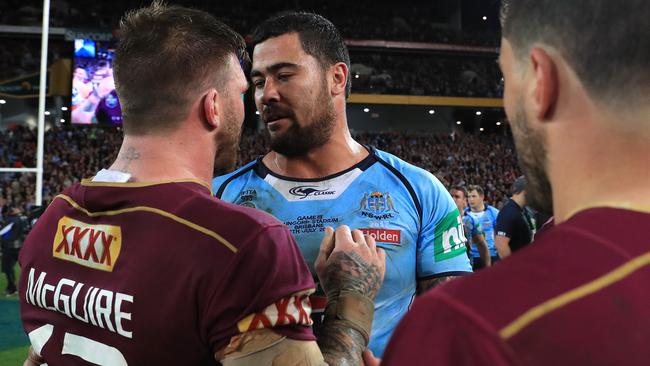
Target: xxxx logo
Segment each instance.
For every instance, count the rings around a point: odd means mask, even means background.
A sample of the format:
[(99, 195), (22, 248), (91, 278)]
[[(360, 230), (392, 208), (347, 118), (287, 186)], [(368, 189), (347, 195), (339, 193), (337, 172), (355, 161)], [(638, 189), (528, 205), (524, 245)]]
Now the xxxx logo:
[(53, 256), (60, 259), (70, 261), (88, 267), (111, 272), (120, 252), (122, 242), (121, 229), (119, 226), (107, 225), (94, 225), (75, 220), (65, 216), (59, 220), (56, 235), (53, 244)]
[(239, 331), (242, 333), (258, 329), (269, 328), (291, 325), (311, 326), (313, 322), (310, 317), (311, 311), (311, 306), (308, 294), (313, 291), (306, 291), (286, 297), (270, 305), (260, 312), (251, 314), (238, 322)]

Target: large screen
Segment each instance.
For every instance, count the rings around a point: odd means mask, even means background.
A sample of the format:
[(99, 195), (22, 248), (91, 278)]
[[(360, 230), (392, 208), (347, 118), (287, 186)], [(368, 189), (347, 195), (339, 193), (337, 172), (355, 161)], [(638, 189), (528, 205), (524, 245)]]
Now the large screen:
[(72, 78), (71, 123), (76, 124), (88, 124), (121, 125), (122, 121), (121, 107), (115, 89), (113, 73), (114, 42), (108, 42), (78, 39), (75, 43), (75, 49)]

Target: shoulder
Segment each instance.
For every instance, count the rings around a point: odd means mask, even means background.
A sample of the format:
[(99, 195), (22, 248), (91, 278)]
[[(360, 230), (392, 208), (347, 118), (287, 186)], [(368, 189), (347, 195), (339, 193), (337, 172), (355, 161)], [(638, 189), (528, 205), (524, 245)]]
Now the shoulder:
[(389, 153), (379, 150), (374, 150), (376, 156), (378, 161), (382, 165), (393, 174), (397, 176), (404, 184), (412, 188), (418, 195), (422, 199), (429, 195), (441, 192), (447, 192), (445, 188), (439, 180), (431, 173), (421, 168), (407, 162)]
[(249, 173), (253, 172), (259, 161), (258, 159), (252, 161), (238, 169), (230, 173), (213, 178), (212, 185), (212, 189), (214, 194), (219, 197), (221, 192), (225, 189), (227, 185), (231, 183), (237, 179)]
[(515, 203), (510, 200), (502, 207), (502, 209), (497, 211), (498, 213), (498, 217), (501, 218), (507, 217), (511, 216), (518, 211), (517, 207), (515, 207)]
[[(569, 241), (576, 246), (570, 251), (581, 252), (585, 249), (584, 240), (572, 233), (554, 228), (548, 234), (536, 241), (535, 245), (528, 246), (517, 252), (518, 254), (500, 262), (495, 266), (455, 280), (438, 288), (449, 301), (465, 309), (474, 309), (475, 315), (498, 331), (505, 329), (524, 314), (544, 303), (582, 284), (585, 279), (580, 277), (586, 274), (585, 278), (591, 278), (584, 272), (597, 272), (601, 269), (590, 269), (594, 263), (583, 263), (582, 256), (572, 254), (558, 255)], [(485, 306), (485, 304), (498, 304), (498, 306)]]
[(281, 225), (281, 223), (271, 215), (263, 211), (226, 202), (213, 196), (205, 195), (196, 195), (189, 199), (185, 203), (185, 204), (179, 207), (179, 212), (195, 217), (201, 214), (207, 219), (198, 219), (203, 223), (213, 226), (214, 225), (223, 227), (225, 223), (240, 223), (249, 227), (249, 231), (257, 227), (263, 227), (271, 225)]
[(378, 161), (382, 165), (394, 174), (399, 174), (410, 180), (413, 179), (412, 183), (417, 183), (417, 180), (433, 180), (438, 181), (433, 174), (423, 169), (405, 161), (392, 154), (376, 149), (373, 150)]
[(442, 183), (431, 173), (423, 169), (409, 163), (393, 155), (380, 150), (375, 149), (374, 152), (378, 162), (388, 170), (392, 174), (396, 176), (408, 190), (412, 197), (419, 212), (421, 217), (436, 217), (440, 215), (445, 215), (454, 209), (455, 205), (451, 197)]

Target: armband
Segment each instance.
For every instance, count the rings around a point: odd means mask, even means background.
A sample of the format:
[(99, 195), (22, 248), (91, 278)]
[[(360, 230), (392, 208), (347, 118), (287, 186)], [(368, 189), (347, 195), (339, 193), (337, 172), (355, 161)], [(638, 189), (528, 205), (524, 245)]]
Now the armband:
[(374, 313), (374, 302), (369, 298), (357, 293), (344, 290), (340, 292), (338, 296), (329, 301), (324, 312), (325, 320), (330, 319), (336, 319), (343, 322), (347, 325), (356, 330), (362, 335), (365, 340), (366, 346), (369, 341)]

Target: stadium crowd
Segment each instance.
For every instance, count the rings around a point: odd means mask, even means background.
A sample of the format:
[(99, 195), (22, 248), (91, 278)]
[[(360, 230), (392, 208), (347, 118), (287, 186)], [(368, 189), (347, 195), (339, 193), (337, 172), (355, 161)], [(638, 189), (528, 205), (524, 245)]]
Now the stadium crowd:
[[(377, 39), (386, 40), (488, 46), (498, 46), (499, 32), (486, 29), (455, 29), (445, 24), (449, 24), (454, 9), (437, 8), (444, 5), (428, 4), (424, 6), (416, 6), (412, 3), (394, 3), (389, 7), (379, 6), (372, 0), (319, 2), (314, 0), (300, 1), (291, 1), (273, 0), (262, 2), (251, 0), (221, 3), (205, 0), (201, 1), (179, 0), (177, 4), (196, 7), (210, 12), (242, 34), (249, 34), (253, 27), (271, 14), (283, 9), (305, 10), (322, 14), (334, 23), (346, 39)], [(92, 2), (77, 0), (61, 0), (52, 2), (50, 13), (52, 26), (65, 27), (114, 29), (125, 9), (132, 8), (133, 1), (117, 0), (109, 2)], [(0, 24), (21, 25), (31, 26), (40, 24), (42, 1), (7, 0), (0, 3)]]
[[(496, 63), (495, 57), (455, 57), (435, 54), (381, 53), (372, 53), (352, 49), (351, 54), (353, 80), (352, 85), (353, 93), (444, 96), (481, 97), (501, 98), (501, 74)], [(38, 72), (40, 59), (40, 40), (35, 38), (13, 39), (0, 38), (0, 81)], [(50, 64), (59, 59), (72, 57), (72, 43), (58, 40), (50, 43), (48, 60)], [(92, 77), (92, 70), (88, 70), (88, 78)]]
[[(354, 136), (359, 142), (394, 154), (409, 162), (428, 170), (439, 178), (445, 186), (477, 184), (483, 186), (486, 192), (486, 200), (498, 207), (507, 198), (510, 185), (519, 174), (515, 153), (511, 138), (496, 134), (474, 135), (455, 132), (452, 136), (397, 132), (366, 132), (354, 132)], [(46, 132), (45, 143), (43, 197), (45, 204), (66, 187), (107, 167), (114, 158), (122, 137), (120, 128), (78, 127), (55, 127)], [(25, 127), (19, 127), (0, 133), (0, 166), (35, 167), (36, 145), (36, 132)], [(35, 175), (30, 173), (4, 173), (0, 175), (1, 192), (0, 201), (4, 204), (10, 203), (21, 205), (29, 212), (33, 203), (35, 188)], [(239, 167), (268, 151), (268, 144), (262, 133), (248, 131), (242, 135)]]
[[(186, 1), (187, 5), (198, 7), (211, 12), (245, 36), (263, 19), (286, 6), (320, 13), (332, 20), (346, 39), (404, 41), (467, 45), (498, 46), (498, 34), (486, 29), (456, 29), (441, 24), (450, 23), (447, 14), (434, 6), (399, 6), (388, 8), (374, 5), (370, 0), (364, 0), (350, 3), (303, 1), (288, 5), (284, 2), (276, 0), (261, 3), (245, 0), (226, 6), (205, 1)], [(501, 75), (493, 57), (463, 55), (454, 57), (436, 54), (392, 54), (374, 53), (352, 48), (351, 59), (359, 76), (353, 83), (353, 92), (359, 93), (481, 97), (501, 97), (500, 85)], [(132, 2), (121, 0), (109, 3), (96, 2), (92, 3), (70, 0), (53, 2), (51, 8), (51, 26), (92, 29), (115, 29), (124, 10), (132, 6)], [(40, 38), (6, 36), (0, 37), (0, 82), (9, 79), (37, 72), (40, 59)], [(40, 24), (41, 3), (37, 1), (21, 1), (9, 0), (0, 3), (0, 24), (32, 26)], [(50, 64), (60, 58), (72, 57), (72, 42), (51, 38), (48, 59)]]
[(359, 93), (412, 95), (483, 97), (497, 98), (502, 96), (501, 73), (494, 57), (454, 57), (426, 54), (384, 54), (376, 53), (372, 54), (359, 52), (352, 52), (352, 71), (354, 78), (352, 85), (352, 91)]
[[(90, 177), (99, 170), (107, 166), (114, 157), (123, 137), (119, 129), (60, 127), (51, 129), (45, 133), (45, 145), (43, 191), (43, 198), (44, 204), (48, 204), (54, 196), (67, 187), (85, 177)], [(0, 166), (34, 167), (36, 154), (36, 132), (26, 127), (18, 127), (0, 133)], [(1, 187), (0, 204), (5, 205), (20, 205), (28, 212), (33, 206), (36, 174), (28, 173), (1, 173), (0, 177)]]

